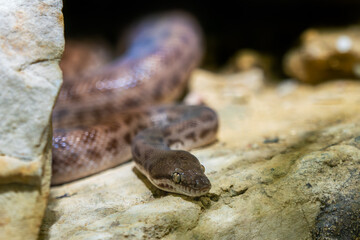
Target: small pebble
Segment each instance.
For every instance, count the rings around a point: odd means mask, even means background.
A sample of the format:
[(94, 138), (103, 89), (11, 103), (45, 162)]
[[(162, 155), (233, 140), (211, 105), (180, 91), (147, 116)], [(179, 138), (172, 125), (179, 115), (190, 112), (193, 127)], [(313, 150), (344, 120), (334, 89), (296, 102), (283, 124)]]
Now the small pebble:
[(277, 137), (270, 139), (266, 139), (262, 142), (265, 144), (272, 143), (278, 143), (279, 142), (279, 138)]

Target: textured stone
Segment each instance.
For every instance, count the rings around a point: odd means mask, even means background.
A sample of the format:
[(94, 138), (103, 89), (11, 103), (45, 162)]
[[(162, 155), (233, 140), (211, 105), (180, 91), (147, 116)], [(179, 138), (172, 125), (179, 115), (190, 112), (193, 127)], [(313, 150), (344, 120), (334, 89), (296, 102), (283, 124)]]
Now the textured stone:
[(33, 1), (21, 0), (0, 0), (0, 72), (2, 87), (0, 94), (0, 194), (0, 239), (36, 239), (45, 209), (49, 192), (51, 152), (51, 131), (50, 118), (53, 105), (61, 84), (62, 77), (58, 65), (64, 45), (63, 33), (62, 2), (58, 0)]
[[(130, 162), (85, 179), (51, 189), (50, 202), (41, 231), (41, 239), (225, 239), (309, 239), (313, 237), (323, 239), (327, 236), (359, 236), (358, 216), (360, 159), (360, 107), (360, 82), (338, 81), (324, 84), (313, 87), (292, 82), (285, 82), (278, 86), (266, 87), (260, 84), (253, 85), (249, 79), (257, 80), (260, 75), (255, 71), (225, 76), (219, 76), (199, 69), (193, 76), (190, 90), (199, 94), (206, 103), (216, 109), (220, 118), (220, 129), (217, 143), (192, 151), (204, 165), (212, 187), (209, 195), (199, 198), (192, 198), (163, 192), (155, 188), (139, 173), (134, 169), (134, 164)], [(329, 224), (334, 231), (328, 231)]]
[[(205, 104), (211, 104), (212, 107), (219, 108), (230, 101), (236, 104), (243, 104), (247, 102), (251, 96), (262, 90), (264, 86), (265, 78), (264, 71), (258, 68), (252, 68), (248, 70), (231, 74), (218, 75), (208, 71), (198, 69), (193, 73), (193, 77), (197, 80), (190, 82), (191, 93), (186, 97), (195, 95)], [(206, 85), (206, 91), (202, 86)]]
[(346, 78), (360, 78), (360, 26), (351, 26), (346, 28), (318, 29), (310, 29), (304, 32), (301, 37), (301, 42), (299, 47), (288, 52), (284, 59), (284, 68), (286, 73), (299, 80), (310, 83), (316, 83), (331, 79)]

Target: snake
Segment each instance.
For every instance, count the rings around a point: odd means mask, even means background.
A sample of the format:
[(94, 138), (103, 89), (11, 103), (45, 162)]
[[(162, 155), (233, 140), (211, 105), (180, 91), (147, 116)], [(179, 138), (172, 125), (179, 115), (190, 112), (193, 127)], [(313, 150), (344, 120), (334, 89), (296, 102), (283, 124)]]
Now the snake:
[(86, 73), (74, 80), (65, 80), (59, 93), (53, 112), (52, 167), (52, 185), (59, 185), (95, 174), (133, 159), (136, 167), (154, 186), (165, 191), (195, 197), (207, 194), (211, 188), (211, 184), (200, 161), (187, 150), (210, 144), (216, 140), (218, 125), (218, 117), (215, 111), (205, 105), (188, 105), (172, 103), (184, 93), (191, 72), (199, 65), (203, 54), (203, 40), (201, 30), (198, 23), (190, 14), (182, 12), (170, 12), (147, 17), (131, 27), (123, 41), (126, 50), (122, 55), (98, 69)]

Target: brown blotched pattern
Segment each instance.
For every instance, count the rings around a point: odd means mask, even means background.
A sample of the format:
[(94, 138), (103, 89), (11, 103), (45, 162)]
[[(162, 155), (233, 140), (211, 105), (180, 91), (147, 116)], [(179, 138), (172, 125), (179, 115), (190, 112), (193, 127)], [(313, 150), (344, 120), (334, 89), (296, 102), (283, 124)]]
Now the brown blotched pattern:
[[(129, 35), (129, 47), (124, 56), (110, 64), (91, 74), (82, 75), (79, 81), (67, 81), (61, 91), (53, 115), (54, 136), (53, 141), (53, 184), (61, 184), (96, 173), (124, 162), (131, 158), (131, 144), (134, 159), (141, 170), (150, 180), (163, 181), (171, 179), (170, 171), (176, 164), (171, 156), (182, 162), (183, 182), (180, 193), (191, 195), (205, 194), (210, 188), (210, 183), (202, 171), (199, 161), (189, 153), (174, 149), (188, 149), (206, 144), (216, 139), (217, 116), (211, 109), (199, 106), (167, 106), (151, 107), (156, 104), (170, 102), (180, 96), (184, 89), (190, 73), (198, 63), (202, 55), (201, 38), (196, 22), (186, 14), (177, 12), (147, 19), (139, 24)], [(180, 191), (170, 183), (160, 182), (157, 186), (165, 190)], [(186, 173), (186, 167), (192, 167)], [(164, 178), (159, 180), (160, 175)]]

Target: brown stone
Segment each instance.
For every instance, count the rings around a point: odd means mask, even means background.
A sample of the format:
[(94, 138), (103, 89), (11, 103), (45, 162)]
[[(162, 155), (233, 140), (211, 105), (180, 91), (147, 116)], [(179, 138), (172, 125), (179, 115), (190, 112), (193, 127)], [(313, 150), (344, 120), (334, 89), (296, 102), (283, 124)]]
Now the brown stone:
[(311, 83), (317, 83), (327, 80), (343, 78), (360, 78), (360, 26), (349, 26), (351, 27), (320, 29), (310, 29), (304, 32), (300, 39), (300, 46), (289, 51), (284, 58), (284, 69), (286, 73), (292, 77), (304, 82)]

